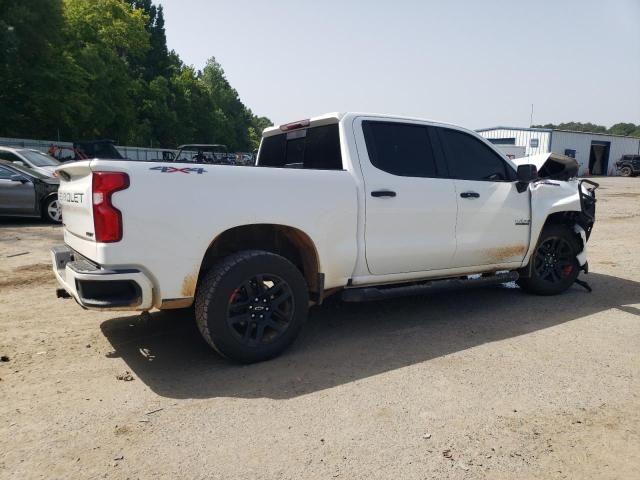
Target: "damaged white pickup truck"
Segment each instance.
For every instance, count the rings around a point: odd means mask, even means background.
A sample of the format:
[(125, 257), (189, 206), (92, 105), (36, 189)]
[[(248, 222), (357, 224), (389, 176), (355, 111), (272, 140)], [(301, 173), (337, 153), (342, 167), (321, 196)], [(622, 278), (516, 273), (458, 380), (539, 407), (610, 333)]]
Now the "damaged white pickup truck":
[(222, 355), (244, 363), (273, 358), (293, 342), (305, 322), (309, 305), (320, 304), (327, 295), (339, 293), (345, 301), (375, 300), (448, 288), (516, 281), (524, 291), (550, 296), (568, 290), (581, 271), (587, 271), (586, 244), (594, 224), (596, 183), (573, 178), (578, 170), (574, 159), (550, 154), (512, 162), (476, 133), (456, 126), (417, 119), (358, 113), (336, 113), (266, 129), (255, 166), (237, 166), (202, 163), (158, 163), (99, 159), (66, 164), (58, 169), (65, 245), (53, 249), (53, 269), (59, 283), (58, 296), (71, 296), (82, 306), (91, 309), (145, 310), (195, 307), (196, 321), (205, 340)]

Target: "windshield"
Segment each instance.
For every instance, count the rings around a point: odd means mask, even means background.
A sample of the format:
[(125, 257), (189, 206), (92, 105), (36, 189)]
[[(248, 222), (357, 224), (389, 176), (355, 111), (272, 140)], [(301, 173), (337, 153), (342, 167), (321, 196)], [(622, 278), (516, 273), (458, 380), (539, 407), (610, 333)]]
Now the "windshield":
[(54, 166), (56, 167), (60, 165), (59, 161), (52, 157), (43, 153), (30, 150), (18, 150), (19, 154), (24, 157), (34, 166), (40, 167), (49, 166)]

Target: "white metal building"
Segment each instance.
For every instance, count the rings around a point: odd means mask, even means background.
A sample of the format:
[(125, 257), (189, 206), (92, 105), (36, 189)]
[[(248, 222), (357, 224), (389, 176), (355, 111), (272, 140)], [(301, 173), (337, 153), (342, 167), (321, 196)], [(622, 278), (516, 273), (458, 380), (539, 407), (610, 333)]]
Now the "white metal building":
[(573, 157), (579, 162), (579, 175), (617, 175), (616, 163), (624, 154), (640, 154), (640, 138), (605, 134), (536, 128), (498, 127), (478, 129), (478, 133), (500, 148), (504, 148), (508, 146), (525, 147), (525, 156), (548, 152), (553, 152)]

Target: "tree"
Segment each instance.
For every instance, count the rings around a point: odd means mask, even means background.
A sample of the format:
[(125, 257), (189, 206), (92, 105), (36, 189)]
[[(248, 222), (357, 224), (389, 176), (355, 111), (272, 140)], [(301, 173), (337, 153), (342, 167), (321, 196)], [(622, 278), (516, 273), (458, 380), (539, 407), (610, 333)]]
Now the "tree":
[(212, 57), (201, 72), (183, 64), (176, 52), (167, 50), (164, 11), (150, 0), (0, 0), (0, 135), (50, 139), (59, 136), (63, 139), (110, 138), (122, 143), (173, 147), (181, 143), (225, 143), (233, 150), (247, 150), (257, 146), (262, 128), (271, 123), (267, 118), (254, 116), (227, 80), (221, 65)]
[(146, 19), (142, 10), (133, 9), (121, 0), (96, 0), (89, 2), (82, 0), (65, 0), (65, 11), (67, 47), (85, 74), (89, 95), (82, 111), (77, 112), (79, 121), (74, 122), (72, 130), (75, 137), (111, 137), (125, 143), (136, 136), (138, 128), (133, 100), (140, 87), (132, 77), (130, 66), (143, 58), (149, 47), (149, 36), (145, 29)]
[(71, 57), (63, 53), (63, 42), (62, 29), (64, 22), (62, 0), (35, 0), (28, 2), (17, 0), (4, 0), (0, 5), (0, 99), (0, 135), (11, 136), (26, 136), (53, 137), (56, 133), (57, 127), (72, 117), (72, 110), (66, 102), (82, 85), (82, 80), (75, 77), (78, 73)]
[(273, 122), (266, 117), (257, 117), (252, 114), (252, 118), (251, 125), (248, 131), (249, 143), (249, 147), (251, 151), (252, 151), (258, 148), (260, 143), (263, 130), (266, 128), (273, 126)]
[(609, 128), (591, 123), (571, 122), (555, 124), (550, 123), (542, 125), (533, 125), (534, 128), (542, 128), (577, 131), (595, 133), (607, 133), (617, 135), (640, 137), (640, 125), (636, 125), (632, 123), (619, 123), (615, 124)]
[(640, 124), (638, 127), (632, 123), (617, 123), (612, 126), (608, 129), (608, 133), (619, 135), (627, 136), (632, 134), (635, 130), (640, 128)]

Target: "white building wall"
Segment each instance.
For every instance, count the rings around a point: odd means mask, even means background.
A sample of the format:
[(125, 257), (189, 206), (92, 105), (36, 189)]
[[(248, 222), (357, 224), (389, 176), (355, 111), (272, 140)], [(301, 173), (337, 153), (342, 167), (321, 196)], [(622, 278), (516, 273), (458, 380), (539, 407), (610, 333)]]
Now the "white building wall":
[(505, 154), (508, 158), (512, 159), (521, 158), (526, 156), (526, 151), (525, 147), (520, 146), (508, 145), (495, 145), (496, 149)]
[[(533, 155), (549, 151), (551, 132), (550, 130), (534, 129), (519, 129), (499, 128), (492, 129), (483, 129), (476, 132), (487, 139), (498, 138), (515, 138), (515, 146), (525, 147), (525, 156)], [(538, 147), (533, 146), (537, 140)]]
[(552, 135), (551, 144), (551, 150), (555, 153), (564, 154), (567, 149), (576, 151), (575, 157), (579, 164), (579, 170), (578, 174), (582, 176), (589, 174), (589, 161), (592, 141), (610, 142), (610, 150), (607, 171), (607, 175), (617, 175), (617, 170), (615, 164), (624, 154), (638, 154), (640, 147), (640, 139), (637, 138), (585, 133), (560, 131), (554, 131)]

